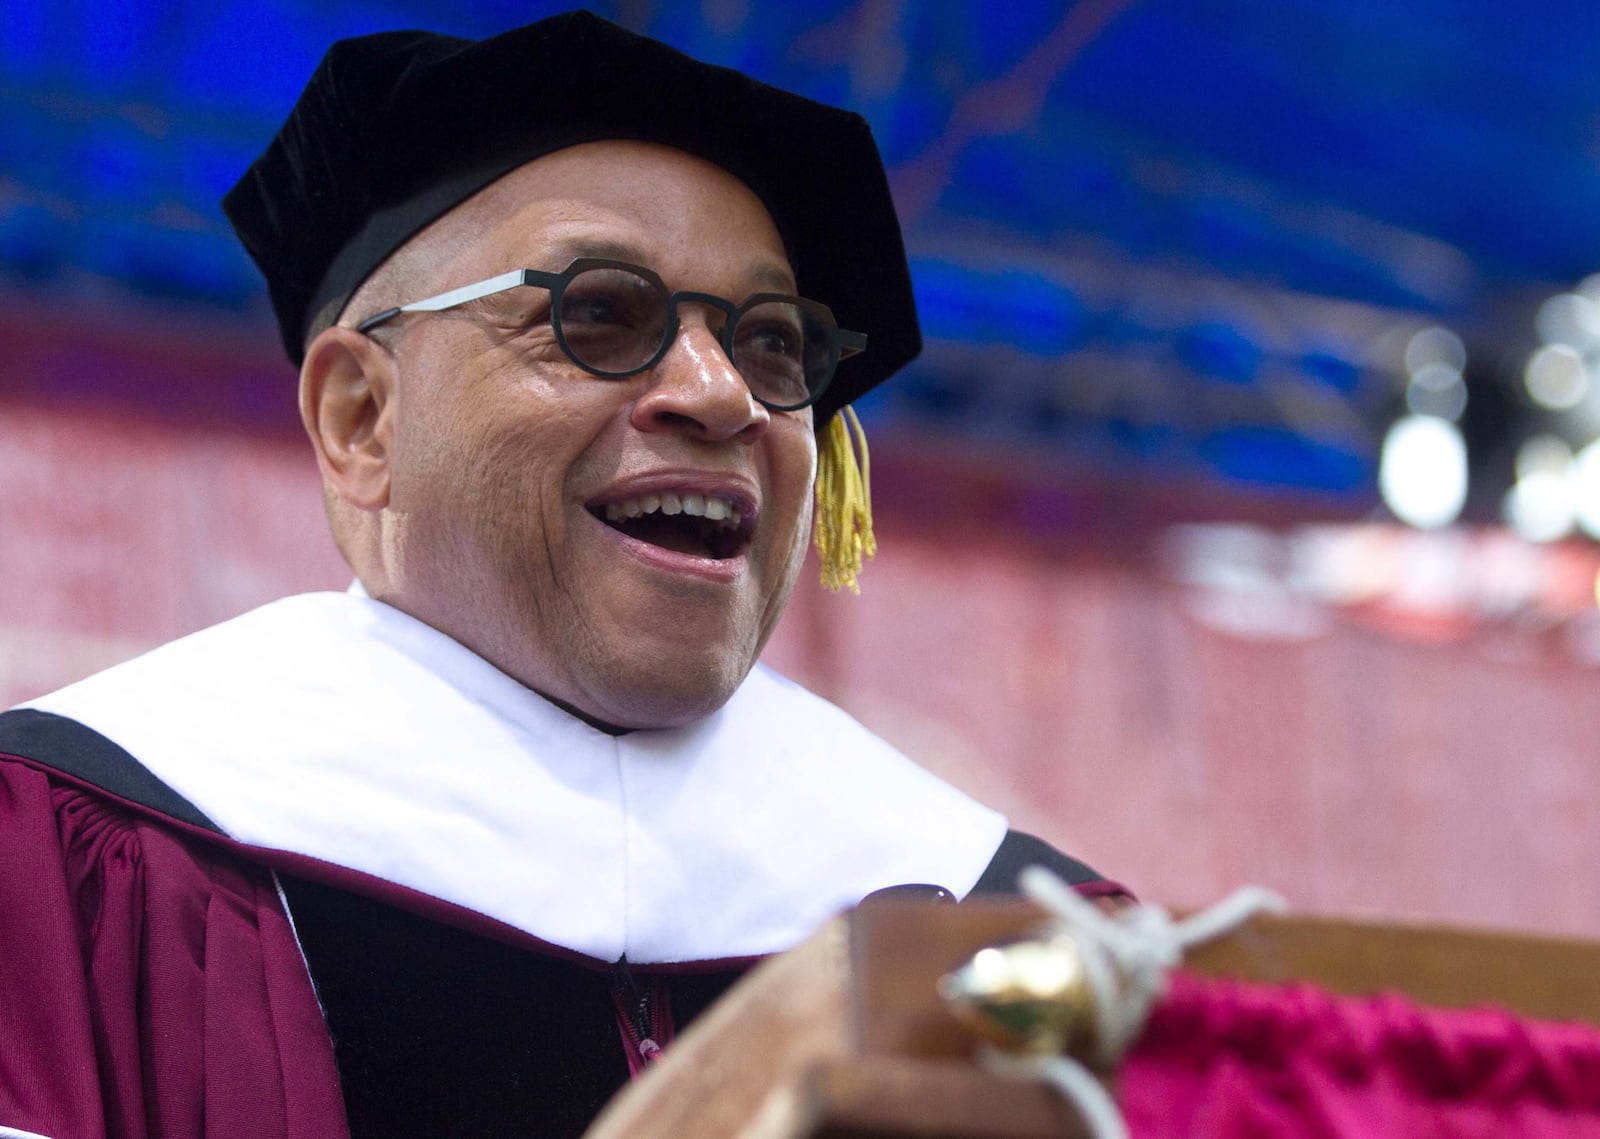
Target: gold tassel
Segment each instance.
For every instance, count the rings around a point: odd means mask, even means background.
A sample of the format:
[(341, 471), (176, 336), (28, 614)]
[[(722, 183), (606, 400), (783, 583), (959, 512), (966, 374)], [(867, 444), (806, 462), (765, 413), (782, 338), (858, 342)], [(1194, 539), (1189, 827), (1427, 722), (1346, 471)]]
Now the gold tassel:
[(829, 423), (819, 439), (814, 542), (821, 561), (821, 576), (824, 587), (835, 592), (844, 587), (859, 595), (857, 580), (864, 560), (877, 553), (871, 515), (869, 454), (863, 428), (853, 410), (847, 405)]

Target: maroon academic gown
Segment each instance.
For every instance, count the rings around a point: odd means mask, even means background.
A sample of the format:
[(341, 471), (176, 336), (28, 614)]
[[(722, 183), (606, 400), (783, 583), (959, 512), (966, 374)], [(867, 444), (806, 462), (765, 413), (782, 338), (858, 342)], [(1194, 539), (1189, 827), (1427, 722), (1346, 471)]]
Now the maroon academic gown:
[[(575, 956), (479, 914), (375, 878), (298, 855), (242, 847), (183, 816), (183, 808), (156, 810), (32, 760), (0, 753), (0, 1126), (57, 1139), (343, 1139), (350, 1134), (333, 1045), (272, 871), (346, 890), (489, 939), (547, 954)], [(1004, 862), (1038, 861), (1043, 845), (1022, 835), (1022, 845), (1007, 841), (986, 879), (1003, 890), (1018, 867)], [(1121, 889), (1057, 853), (1058, 865), (1090, 894), (1115, 894)]]
[(347, 1134), (337, 1069), (323, 1017), (269, 870), (241, 858), (199, 830), (118, 801), (25, 762), (0, 761), (0, 1037), (0, 1124), (58, 1139), (228, 1136), (232, 1139), (336, 1139)]

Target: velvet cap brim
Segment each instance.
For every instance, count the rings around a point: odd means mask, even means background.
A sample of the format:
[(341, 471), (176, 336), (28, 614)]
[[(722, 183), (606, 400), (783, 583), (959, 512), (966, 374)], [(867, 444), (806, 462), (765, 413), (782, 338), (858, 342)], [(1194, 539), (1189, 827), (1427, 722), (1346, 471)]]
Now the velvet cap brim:
[(704, 158), (738, 177), (761, 198), (785, 239), (802, 294), (829, 304), (841, 326), (868, 334), (867, 351), (842, 363), (815, 411), (818, 425), (914, 358), (922, 348), (904, 247), (881, 158), (865, 119), (703, 62), (581, 10), (557, 16), (476, 42), (419, 31), (386, 32), (339, 41), (329, 49), (277, 136), (223, 200), (224, 211), (267, 280), (284, 347), (297, 366), (302, 361), (311, 324), (329, 307), (339, 309), (386, 258), (427, 225), (498, 178), (530, 160), (579, 143), (604, 139), (632, 139), (660, 143)]

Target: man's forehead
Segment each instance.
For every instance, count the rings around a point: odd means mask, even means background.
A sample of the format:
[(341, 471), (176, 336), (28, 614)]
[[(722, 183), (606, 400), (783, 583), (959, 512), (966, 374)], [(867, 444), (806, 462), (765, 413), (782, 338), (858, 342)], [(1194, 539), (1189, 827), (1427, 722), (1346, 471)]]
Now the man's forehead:
[[(418, 236), (419, 241), (436, 238), (465, 251), (476, 240), (491, 240), (503, 246), (490, 256), (519, 255), (541, 262), (501, 266), (560, 270), (579, 256), (612, 259), (662, 270), (663, 243), (677, 236), (689, 213), (710, 221), (726, 269), (729, 260), (753, 289), (793, 292), (797, 279), (787, 246), (770, 211), (755, 192), (734, 175), (697, 155), (652, 143), (621, 139), (590, 141), (541, 156), (503, 175)], [(731, 226), (735, 215), (752, 224)]]

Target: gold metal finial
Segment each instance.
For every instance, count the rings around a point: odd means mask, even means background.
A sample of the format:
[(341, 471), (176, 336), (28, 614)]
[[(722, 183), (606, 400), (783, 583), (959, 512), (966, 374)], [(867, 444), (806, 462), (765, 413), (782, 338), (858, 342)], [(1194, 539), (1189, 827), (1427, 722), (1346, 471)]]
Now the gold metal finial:
[(1049, 1054), (1087, 1055), (1094, 1042), (1094, 999), (1078, 944), (1072, 935), (1063, 932), (999, 943), (978, 951), (970, 960), (939, 980), (937, 989), (956, 1018), (982, 1038), (1007, 1051)]

